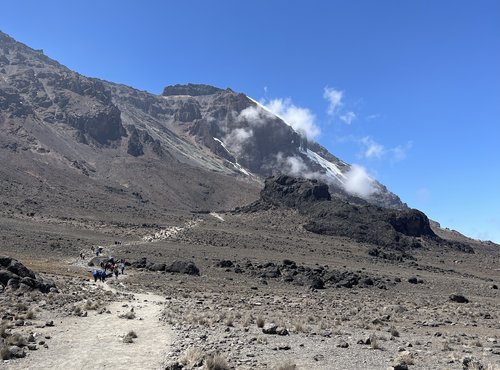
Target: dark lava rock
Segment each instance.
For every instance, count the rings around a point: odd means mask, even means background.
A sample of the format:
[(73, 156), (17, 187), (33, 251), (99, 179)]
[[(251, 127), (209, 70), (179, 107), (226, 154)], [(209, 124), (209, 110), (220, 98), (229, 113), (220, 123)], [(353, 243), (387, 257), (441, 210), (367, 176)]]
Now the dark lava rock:
[(190, 83), (186, 85), (177, 84), (172, 86), (164, 87), (163, 96), (170, 96), (185, 95), (192, 96), (211, 95), (225, 90), (212, 86), (203, 84), (194, 84)]
[(463, 370), (486, 370), (485, 366), (478, 360), (476, 358), (472, 357), (465, 357), (462, 362)]
[(314, 277), (311, 283), (310, 287), (313, 289), (324, 289), (325, 285), (323, 280), (322, 279), (318, 277)]
[(148, 264), (147, 268), (148, 270), (157, 272), (160, 271), (164, 271), (166, 267), (166, 264), (164, 263), (150, 263), (152, 264)]
[(229, 260), (220, 260), (222, 261), (218, 261), (216, 264), (217, 267), (225, 268), (229, 268), (233, 266), (233, 262)]
[[(274, 208), (295, 208), (308, 220), (303, 226), (307, 231), (319, 234), (348, 237), (358, 242), (365, 242), (394, 250), (403, 251), (422, 247), (421, 242), (416, 238), (422, 238), (427, 243), (438, 245), (444, 244), (454, 247), (450, 243), (446, 242), (435, 235), (431, 229), (429, 220), (425, 214), (415, 209), (391, 209), (375, 206), (366, 202), (352, 203), (338, 197), (332, 199), (327, 185), (316, 180), (306, 180), (284, 175), (267, 177), (259, 200), (245, 207), (236, 209), (236, 212), (257, 212)], [(384, 254), (379, 251), (376, 255), (386, 259), (402, 260), (404, 255), (390, 254)]]
[(300, 179), (284, 175), (279, 176), (266, 179), (265, 186), (261, 193), (261, 199), (265, 202), (277, 206), (297, 207), (303, 204), (318, 201), (332, 200), (327, 185), (316, 180), (308, 180)]
[(146, 268), (147, 264), (147, 258), (145, 257), (143, 257), (130, 263), (130, 266), (136, 268)]
[(176, 261), (171, 264), (171, 265), (166, 267), (165, 270), (167, 272), (179, 273), (199, 276), (199, 270), (193, 262), (189, 261)]
[(264, 334), (275, 335), (285, 336), (290, 334), (286, 328), (280, 327), (276, 325), (266, 325), (262, 330), (262, 331)]
[(449, 296), (449, 299), (454, 302), (461, 303), (467, 303), (470, 301), (467, 298), (462, 295), (458, 294), (453, 294)]
[(0, 256), (0, 283), (2, 286), (12, 290), (17, 290), (21, 288), (23, 292), (35, 289), (47, 294), (51, 289), (57, 291), (55, 285), (52, 281), (36, 276), (34, 272), (25, 267), (22, 263), (13, 258), (5, 256)]
[(184, 366), (180, 363), (176, 361), (165, 364), (166, 365), (165, 370), (180, 370), (184, 369)]
[(109, 257), (107, 256), (95, 256), (88, 262), (88, 266), (92, 267), (92, 266), (96, 267), (100, 267), (101, 263), (106, 263), (109, 261)]
[(410, 277), (409, 279), (408, 277), (408, 282), (412, 284), (418, 284), (418, 279), (415, 277)]
[(405, 364), (398, 364), (392, 367), (394, 368), (392, 369), (397, 370), (407, 370), (409, 369), (407, 365)]
[(9, 346), (10, 355), (11, 357), (16, 358), (23, 358), (26, 356), (26, 352), (21, 348), (17, 346), (11, 346), (10, 348)]

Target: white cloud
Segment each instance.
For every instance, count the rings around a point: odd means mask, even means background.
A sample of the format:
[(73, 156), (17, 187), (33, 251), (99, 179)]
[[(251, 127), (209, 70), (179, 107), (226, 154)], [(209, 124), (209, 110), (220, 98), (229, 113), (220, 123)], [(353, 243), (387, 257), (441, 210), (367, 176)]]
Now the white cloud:
[(283, 99), (277, 98), (263, 104), (267, 109), (282, 119), (296, 131), (308, 139), (315, 139), (320, 135), (321, 131), (319, 127), (315, 122), (316, 117), (309, 109), (296, 106), (292, 102), (290, 98)]
[(392, 153), (392, 157), (391, 161), (394, 162), (398, 162), (404, 160), (407, 156), (407, 152), (412, 148), (413, 144), (410, 140), (409, 142), (403, 146), (399, 145), (394, 148), (390, 149), (391, 155)]
[(359, 140), (359, 141), (364, 147), (362, 154), (363, 157), (369, 159), (381, 159), (385, 157), (390, 159), (392, 163), (398, 162), (406, 159), (408, 151), (412, 148), (413, 144), (411, 141), (408, 142), (404, 145), (399, 145), (393, 148), (387, 148), (383, 145), (377, 142), (369, 136), (366, 136)]
[(271, 116), (271, 114), (265, 110), (258, 106), (249, 106), (240, 112), (237, 118), (238, 121), (247, 121), (248, 124), (255, 127), (264, 125)]
[(345, 173), (347, 179), (343, 186), (348, 193), (359, 196), (363, 198), (369, 198), (373, 193), (377, 191), (374, 180), (373, 178), (369, 176), (364, 167), (354, 164), (353, 164), (348, 172)]
[(224, 142), (225, 144), (233, 154), (240, 155), (246, 142), (252, 138), (253, 134), (253, 130), (250, 128), (239, 128), (232, 130), (229, 134), (224, 137)]
[(351, 111), (349, 111), (339, 117), (339, 118), (347, 124), (350, 125), (356, 118), (357, 117), (355, 113)]
[(370, 114), (372, 115), (368, 115), (366, 118), (366, 120), (369, 120), (367, 121), (377, 119), (383, 116), (380, 115), (382, 114)]
[(332, 116), (336, 115), (338, 110), (342, 105), (343, 91), (337, 90), (333, 88), (325, 87), (324, 90), (323, 96), (329, 103), (328, 107), (327, 112), (330, 116)]
[(371, 158), (375, 158), (379, 159), (383, 157), (386, 152), (386, 150), (384, 146), (374, 141), (371, 137), (368, 136), (364, 137), (359, 141), (365, 146), (365, 148), (363, 152), (363, 156), (370, 159)]

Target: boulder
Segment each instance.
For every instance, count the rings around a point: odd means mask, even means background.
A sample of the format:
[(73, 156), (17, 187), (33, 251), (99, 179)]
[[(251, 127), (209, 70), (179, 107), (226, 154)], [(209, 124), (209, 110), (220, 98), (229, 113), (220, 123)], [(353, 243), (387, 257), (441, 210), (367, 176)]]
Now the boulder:
[(191, 275), (195, 275), (199, 276), (199, 270), (193, 262), (189, 261), (174, 261), (171, 265), (166, 267), (165, 270), (166, 272), (179, 273)]
[(467, 303), (470, 301), (467, 298), (462, 295), (458, 294), (454, 294), (450, 295), (449, 299), (454, 302), (461, 303)]

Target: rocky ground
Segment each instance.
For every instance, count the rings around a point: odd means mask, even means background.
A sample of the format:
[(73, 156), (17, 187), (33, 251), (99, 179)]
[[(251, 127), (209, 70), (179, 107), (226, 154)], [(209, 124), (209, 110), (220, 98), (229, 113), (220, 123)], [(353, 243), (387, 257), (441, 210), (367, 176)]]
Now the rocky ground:
[[(75, 348), (88, 348), (89, 331), (71, 331), (75, 326), (113, 319), (117, 326), (98, 349), (103, 358), (135, 348), (142, 352), (150, 329), (138, 327), (140, 313), (136, 295), (151, 293), (166, 300), (153, 305), (161, 308), (148, 319), (159, 331), (155, 333), (161, 354), (141, 358), (142, 368), (224, 368), (247, 369), (263, 368), (366, 369), (406, 368), (413, 369), (495, 369), (500, 367), (500, 302), (498, 294), (500, 255), (497, 246), (477, 243), (474, 255), (451, 249), (438, 250), (422, 248), (410, 251), (402, 259), (372, 252), (377, 246), (353, 242), (346, 238), (315, 234), (305, 231), (297, 221), (301, 218), (293, 209), (244, 214), (192, 214), (155, 228), (138, 225), (117, 228), (110, 224), (99, 228), (83, 227), (78, 222), (70, 226), (53, 220), (28, 224), (29, 220), (9, 220), (4, 222), (2, 253), (16, 258), (55, 287), (44, 292), (37, 289), (15, 289), (7, 284), (1, 296), (3, 356), (8, 347), (12, 353), (3, 365), (9, 368), (26, 368), (36, 364), (54, 368), (53, 357), (71, 358), (72, 354), (59, 345), (66, 335), (82, 336)], [(127, 266), (124, 275), (103, 284), (90, 282), (90, 245), (104, 245), (104, 254), (125, 259), (136, 267)], [(59, 243), (51, 252), (38, 248), (29, 231), (36, 227), (48, 245)], [(138, 311), (137, 317), (130, 320), (117, 317), (129, 312), (132, 304)], [(132, 343), (122, 343), (129, 328), (138, 334)], [(172, 270), (175, 261), (182, 261), (181, 267), (195, 265), (199, 272), (191, 268)], [(125, 367), (125, 357), (115, 356), (115, 368)], [(96, 356), (87, 352), (75, 354), (75, 359), (92, 355), (94, 365)], [(15, 241), (22, 237), (25, 247), (21, 249)], [(84, 261), (79, 259), (80, 250), (87, 251)], [(461, 304), (460, 295), (469, 302)]]

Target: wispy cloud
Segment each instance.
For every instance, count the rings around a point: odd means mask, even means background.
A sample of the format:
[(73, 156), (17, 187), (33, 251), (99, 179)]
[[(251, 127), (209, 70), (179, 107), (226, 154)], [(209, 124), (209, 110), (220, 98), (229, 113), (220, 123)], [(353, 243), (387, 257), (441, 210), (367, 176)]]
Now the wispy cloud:
[(299, 133), (309, 139), (316, 139), (321, 133), (320, 127), (315, 123), (316, 117), (308, 108), (305, 108), (294, 105), (290, 98), (283, 99), (278, 98), (268, 101), (270, 102), (262, 102), (265, 107), (270, 111), (281, 118)]
[(366, 119), (368, 121), (374, 120), (379, 118), (383, 116), (380, 114), (373, 114), (366, 116), (365, 120)]
[(370, 137), (368, 136), (364, 136), (360, 141), (365, 147), (362, 154), (363, 156), (364, 157), (369, 159), (374, 158), (380, 159), (381, 158), (385, 155), (386, 151), (385, 147), (375, 141)]
[(357, 117), (355, 113), (351, 111), (349, 111), (344, 114), (340, 115), (340, 117), (339, 118), (344, 122), (349, 125), (354, 121)]
[(392, 163), (399, 162), (406, 159), (408, 151), (412, 148), (413, 144), (412, 141), (408, 141), (406, 144), (397, 146), (392, 148), (387, 148), (383, 145), (377, 142), (369, 136), (365, 136), (358, 141), (364, 146), (362, 151), (361, 156), (368, 159), (377, 159), (388, 158)]
[(327, 114), (333, 117), (339, 112), (338, 111), (343, 104), (342, 101), (344, 92), (333, 88), (327, 87), (324, 88), (323, 98), (327, 100), (329, 104), (328, 103)]
[(407, 152), (411, 149), (413, 145), (413, 141), (409, 141), (404, 145), (399, 145), (389, 150), (392, 156), (391, 161), (394, 162), (398, 162), (404, 160), (407, 156)]

